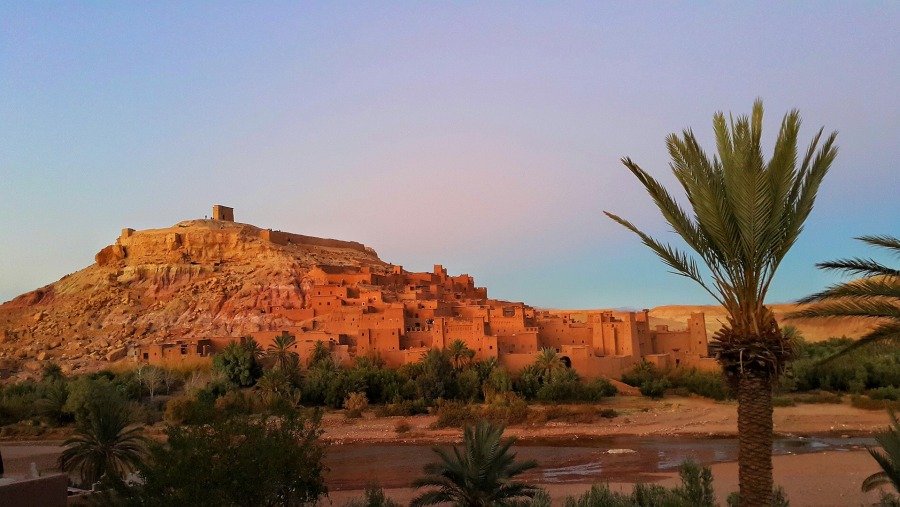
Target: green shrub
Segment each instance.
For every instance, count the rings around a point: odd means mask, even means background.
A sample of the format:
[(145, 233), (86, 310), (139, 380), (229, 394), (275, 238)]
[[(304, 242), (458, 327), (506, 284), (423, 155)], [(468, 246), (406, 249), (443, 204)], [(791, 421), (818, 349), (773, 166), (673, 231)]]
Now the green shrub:
[(240, 386), (253, 386), (262, 374), (262, 368), (250, 346), (246, 344), (242, 345), (233, 341), (221, 352), (215, 355), (213, 361), (213, 369), (234, 384)]
[(780, 395), (776, 395), (772, 397), (772, 403), (773, 407), (789, 407), (796, 406), (796, 402), (794, 401), (793, 397), (789, 396)]
[[(772, 507), (789, 507), (790, 504), (782, 487), (776, 486), (773, 490), (773, 498)], [(733, 492), (728, 496), (726, 500), (728, 507), (738, 507), (740, 503), (740, 496), (739, 492)]]
[(363, 498), (351, 500), (344, 504), (344, 507), (400, 507), (402, 505), (386, 497), (382, 488), (374, 484), (371, 484), (366, 486), (365, 492)]
[(893, 401), (881, 399), (882, 400), (875, 400), (866, 396), (858, 395), (851, 395), (851, 404), (853, 407), (865, 410), (900, 410), (900, 401)]
[(437, 420), (434, 424), (435, 428), (457, 427), (461, 427), (473, 420), (473, 407), (466, 403), (454, 400), (437, 400), (436, 407)]
[(877, 400), (900, 401), (900, 388), (896, 387), (880, 387), (868, 391), (867, 394), (872, 400)]
[(631, 494), (621, 493), (611, 491), (608, 485), (603, 486), (595, 485), (586, 493), (578, 497), (568, 497), (563, 504), (567, 507), (647, 507), (651, 506), (668, 507), (712, 507), (716, 505), (711, 471), (709, 467), (701, 467), (689, 459), (682, 464), (680, 471), (681, 485), (672, 489), (668, 489), (658, 485), (636, 484)]
[(672, 386), (677, 389), (684, 389), (690, 393), (720, 401), (726, 400), (732, 397), (731, 389), (724, 377), (720, 372), (701, 371), (696, 369), (675, 368), (665, 372), (666, 377)]

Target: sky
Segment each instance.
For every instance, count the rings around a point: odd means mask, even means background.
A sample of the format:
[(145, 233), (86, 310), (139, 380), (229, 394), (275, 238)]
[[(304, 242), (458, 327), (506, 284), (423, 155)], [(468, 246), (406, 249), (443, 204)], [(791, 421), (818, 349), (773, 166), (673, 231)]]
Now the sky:
[(210, 214), (213, 203), (232, 206), (237, 221), (302, 234), (359, 241), (374, 248), (383, 260), (419, 272), (441, 263), (453, 274), (469, 273), (492, 297), (557, 308), (647, 308), (669, 304), (710, 304), (713, 299), (687, 279), (673, 275), (632, 234), (602, 215), (606, 209), (664, 240), (680, 244), (637, 181), (619, 161), (626, 155), (675, 190), (663, 139), (690, 127), (709, 150), (714, 148), (711, 123), (714, 112), (748, 114), (756, 97), (766, 105), (762, 144), (770, 151), (783, 114), (796, 107), (802, 116), (801, 144), (805, 146), (819, 128), (838, 131), (839, 152), (799, 241), (779, 268), (767, 302), (791, 302), (841, 279), (816, 269), (815, 263), (840, 257), (878, 254), (852, 238), (867, 234), (900, 235), (900, 2), (49, 2), (0, 2), (0, 303), (90, 265), (96, 252), (114, 242), (122, 228), (159, 228)]

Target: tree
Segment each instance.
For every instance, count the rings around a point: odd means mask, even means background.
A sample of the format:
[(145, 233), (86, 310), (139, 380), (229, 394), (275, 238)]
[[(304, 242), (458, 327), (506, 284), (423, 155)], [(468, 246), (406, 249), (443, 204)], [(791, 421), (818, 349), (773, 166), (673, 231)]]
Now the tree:
[(509, 449), (515, 442), (515, 438), (501, 440), (504, 428), (481, 420), (476, 426), (467, 426), (464, 431), (464, 440), (462, 448), (454, 447), (452, 453), (437, 447), (432, 449), (440, 458), (440, 462), (427, 464), (424, 469), (426, 475), (413, 481), (413, 488), (432, 487), (438, 488), (424, 492), (411, 501), (410, 507), (422, 507), (447, 502), (460, 506), (474, 507), (504, 505), (514, 500), (534, 497), (537, 487), (513, 480), (517, 476), (537, 466), (537, 462), (533, 460), (515, 462), (516, 453), (509, 453)]
[(867, 449), (883, 470), (871, 475), (865, 479), (862, 485), (862, 490), (867, 492), (875, 489), (883, 485), (892, 485), (896, 491), (900, 494), (900, 422), (894, 412), (890, 410), (889, 415), (892, 424), (886, 430), (877, 434), (875, 439), (882, 448), (882, 452), (871, 448)]
[(464, 341), (457, 339), (450, 344), (447, 349), (451, 363), (456, 371), (460, 371), (469, 365), (474, 358), (475, 354), (475, 351), (469, 348)]
[(166, 429), (167, 439), (165, 443), (155, 442), (150, 445), (150, 458), (137, 470), (144, 484), (121, 490), (122, 504), (147, 507), (178, 505), (203, 506), (295, 506), (315, 503), (318, 498), (327, 493), (323, 475), (325, 469), (322, 460), (324, 449), (320, 441), (319, 415), (307, 419), (294, 413), (278, 417), (258, 419), (241, 416), (220, 420), (205, 426), (170, 426)]
[(715, 336), (721, 343), (718, 360), (737, 391), (739, 436), (739, 479), (742, 505), (770, 505), (772, 501), (772, 384), (791, 357), (790, 345), (781, 332), (772, 313), (765, 305), (765, 297), (778, 266), (797, 239), (813, 206), (819, 186), (837, 154), (836, 133), (830, 134), (819, 147), (823, 128), (815, 135), (798, 166), (797, 140), (800, 126), (800, 115), (795, 109), (784, 116), (772, 157), (765, 162), (760, 145), (763, 114), (762, 102), (756, 100), (751, 117), (743, 116), (728, 122), (720, 111), (713, 120), (718, 155), (710, 159), (701, 148), (692, 131), (669, 135), (666, 140), (674, 175), (683, 188), (693, 213), (689, 214), (660, 183), (627, 157), (621, 161), (640, 181), (670, 226), (699, 257), (708, 272), (702, 273), (696, 259), (679, 249), (654, 239), (626, 220), (607, 212), (607, 216), (633, 232), (675, 273), (695, 281), (727, 310), (727, 322)]
[[(821, 269), (838, 271), (852, 275), (861, 275), (861, 278), (830, 286), (825, 290), (802, 299), (800, 303), (811, 303), (808, 307), (791, 314), (788, 318), (814, 318), (835, 319), (851, 317), (870, 319), (874, 325), (872, 330), (837, 355), (841, 355), (853, 350), (878, 343), (889, 343), (900, 344), (900, 271), (882, 264), (873, 259), (851, 258), (816, 264)], [(883, 248), (896, 255), (900, 255), (900, 239), (888, 236), (862, 236), (857, 239), (869, 245)]]
[(547, 384), (552, 378), (554, 374), (564, 368), (564, 364), (555, 349), (545, 347), (540, 350), (534, 364), (535, 368), (539, 375), (541, 384)]
[(143, 367), (143, 371), (139, 378), (140, 383), (147, 388), (151, 403), (154, 399), (156, 390), (160, 388), (164, 383), (164, 372), (162, 368), (151, 365), (149, 366)]
[(130, 422), (126, 406), (116, 400), (105, 398), (97, 403), (92, 404), (86, 418), (79, 423), (74, 435), (63, 443), (65, 447), (59, 458), (59, 467), (68, 472), (78, 471), (82, 483), (89, 486), (104, 478), (113, 481), (119, 481), (125, 473), (138, 467), (142, 464), (145, 453), (145, 439), (140, 435), (141, 427), (130, 427)]
[(268, 347), (266, 352), (266, 356), (274, 361), (274, 367), (284, 371), (289, 371), (289, 366), (297, 363), (291, 359), (298, 356), (297, 352), (290, 349), (296, 348), (296, 338), (284, 332), (273, 339), (273, 344)]
[(213, 366), (214, 370), (222, 374), (231, 382), (239, 386), (252, 386), (262, 374), (262, 369), (251, 347), (246, 343), (243, 345), (233, 341), (220, 353), (215, 355), (213, 362)]

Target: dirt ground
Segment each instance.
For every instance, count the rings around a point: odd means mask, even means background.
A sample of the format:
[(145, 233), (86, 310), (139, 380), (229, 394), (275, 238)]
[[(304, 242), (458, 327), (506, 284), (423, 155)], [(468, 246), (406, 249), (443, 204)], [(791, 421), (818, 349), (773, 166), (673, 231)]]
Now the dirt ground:
[[(670, 397), (658, 401), (636, 397), (618, 396), (603, 400), (601, 407), (614, 409), (622, 415), (612, 419), (601, 419), (589, 424), (550, 422), (540, 427), (516, 426), (507, 428), (505, 435), (514, 436), (522, 440), (564, 437), (571, 438), (585, 438), (609, 436), (732, 436), (737, 434), (737, 404), (733, 402), (715, 402), (704, 398)], [(776, 434), (786, 436), (856, 436), (869, 435), (888, 426), (888, 418), (886, 412), (855, 409), (847, 403), (837, 404), (805, 404), (793, 407), (776, 407), (774, 413), (774, 426)], [(325, 416), (325, 438), (336, 443), (372, 442), (435, 443), (451, 443), (461, 440), (461, 431), (457, 428), (434, 430), (428, 428), (436, 421), (434, 416), (397, 417), (375, 418), (369, 414), (362, 420), (347, 420), (337, 411)], [(394, 426), (403, 419), (412, 427), (409, 432), (398, 435)]]
[[(559, 439), (584, 440), (613, 436), (658, 437), (737, 436), (736, 403), (719, 403), (704, 399), (671, 397), (658, 401), (628, 397), (616, 397), (602, 402), (603, 406), (616, 409), (621, 415), (613, 419), (602, 419), (588, 425), (552, 422), (540, 427), (519, 426), (507, 428), (506, 434), (527, 442)], [(870, 505), (878, 499), (878, 492), (862, 493), (859, 486), (865, 477), (879, 470), (878, 466), (865, 450), (857, 449), (774, 456), (775, 483), (784, 487), (792, 506), (849, 506)], [(885, 412), (860, 410), (845, 404), (816, 404), (774, 408), (775, 433), (782, 436), (812, 436), (844, 438), (871, 435), (889, 425)], [(456, 443), (461, 439), (460, 429), (429, 430), (435, 416), (368, 418), (348, 421), (337, 413), (326, 416), (324, 438), (336, 444), (359, 443), (439, 444)], [(724, 505), (727, 494), (738, 489), (737, 462), (712, 464), (718, 501)], [(591, 483), (569, 483), (565, 484), (542, 484), (560, 506), (565, 496), (579, 494), (590, 489)], [(670, 486), (680, 483), (676, 472), (646, 474), (638, 480)], [(362, 497), (363, 490), (332, 491), (328, 502), (339, 507), (350, 499)], [(417, 493), (409, 488), (393, 488), (384, 490), (390, 498), (406, 504)], [(609, 483), (615, 490), (630, 490), (634, 481)], [(394, 428), (403, 419), (412, 429), (399, 435)], [(353, 473), (343, 469), (342, 474)]]
[[(665, 441), (686, 442), (696, 441), (696, 437), (734, 437), (736, 433), (736, 404), (715, 402), (699, 398), (670, 397), (657, 401), (636, 397), (619, 396), (601, 402), (603, 407), (615, 409), (620, 415), (613, 419), (599, 419), (591, 424), (551, 422), (538, 426), (516, 426), (507, 428), (506, 435), (515, 436), (528, 445), (553, 445), (546, 442), (564, 442), (568, 445), (578, 445), (606, 437), (663, 437)], [(864, 477), (878, 470), (878, 466), (865, 450), (857, 446), (846, 449), (774, 456), (775, 483), (784, 487), (793, 506), (850, 506), (869, 505), (878, 499), (878, 493), (861, 494), (860, 485)], [(389, 445), (396, 454), (405, 452), (400, 445), (457, 443), (462, 438), (460, 429), (430, 429), (435, 416), (396, 417), (376, 418), (370, 413), (362, 419), (347, 420), (340, 411), (325, 415), (323, 438), (332, 445)], [(888, 425), (888, 416), (882, 411), (859, 410), (845, 404), (814, 404), (774, 408), (775, 433), (782, 436), (797, 437), (815, 436), (840, 439), (869, 436)], [(7, 474), (26, 474), (32, 461), (41, 470), (51, 470), (61, 449), (59, 440), (39, 442), (0, 442)], [(368, 482), (373, 469), (379, 470), (380, 479), (390, 479), (392, 486), (384, 491), (394, 500), (406, 504), (416, 492), (400, 486), (412, 479), (410, 468), (399, 477), (392, 477), (397, 471), (371, 463), (341, 466), (341, 479), (360, 484)], [(729, 492), (737, 490), (737, 464), (732, 461), (712, 464), (716, 490), (722, 505)], [(655, 482), (667, 486), (678, 484), (677, 472), (649, 470), (638, 477), (617, 476), (610, 486), (620, 490), (632, 488), (634, 481)], [(590, 488), (590, 483), (543, 484), (559, 505), (567, 495), (580, 494)], [(337, 490), (332, 484), (331, 496), (323, 503), (341, 507), (350, 499), (362, 497), (362, 489)], [(398, 434), (395, 428), (400, 421), (408, 424), (411, 430)]]

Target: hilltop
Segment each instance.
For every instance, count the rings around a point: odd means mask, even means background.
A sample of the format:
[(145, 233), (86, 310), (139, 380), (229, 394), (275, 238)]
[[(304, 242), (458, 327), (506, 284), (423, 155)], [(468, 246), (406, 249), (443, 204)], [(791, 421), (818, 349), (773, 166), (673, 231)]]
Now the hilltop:
[[(14, 365), (35, 373), (47, 359), (60, 363), (66, 372), (91, 370), (139, 351), (145, 360), (165, 359), (166, 350), (147, 348), (153, 344), (193, 343), (193, 353), (204, 354), (198, 338), (253, 336), (265, 346), (278, 332), (289, 331), (309, 342), (324, 341), (343, 362), (360, 353), (378, 352), (392, 365), (414, 360), (430, 347), (444, 347), (457, 338), (479, 352), (476, 358), (497, 357), (513, 371), (531, 362), (542, 347), (554, 347), (584, 375), (617, 375), (645, 355), (658, 364), (706, 364), (706, 338), (720, 327), (725, 312), (713, 306), (668, 306), (640, 312), (536, 310), (524, 304), (487, 299), (487, 288), (478, 288), (470, 275), (451, 276), (438, 264), (432, 273), (411, 273), (381, 260), (375, 251), (360, 243), (292, 234), (235, 222), (232, 209), (216, 205), (212, 219), (184, 221), (167, 228), (138, 231), (125, 228), (114, 243), (97, 252), (93, 265), (0, 305), (0, 373)], [(858, 336), (866, 329), (862, 323), (799, 323), (793, 323), (810, 341), (841, 335)], [(779, 317), (792, 308), (788, 304), (773, 308)], [(691, 331), (681, 331), (691, 321)]]
[(0, 360), (25, 360), (28, 367), (30, 359), (54, 359), (64, 364), (64, 369), (78, 369), (94, 362), (121, 357), (126, 347), (176, 338), (188, 334), (241, 336), (254, 331), (275, 329), (293, 324), (282, 316), (265, 313), (265, 308), (276, 306), (290, 308), (302, 305), (301, 281), (310, 268), (317, 265), (364, 267), (381, 274), (391, 267), (379, 259), (375, 251), (358, 243), (287, 234), (229, 220), (187, 220), (168, 228), (137, 231), (125, 229), (115, 243), (100, 250), (95, 257), (95, 263), (56, 282), (19, 296), (0, 306)]

